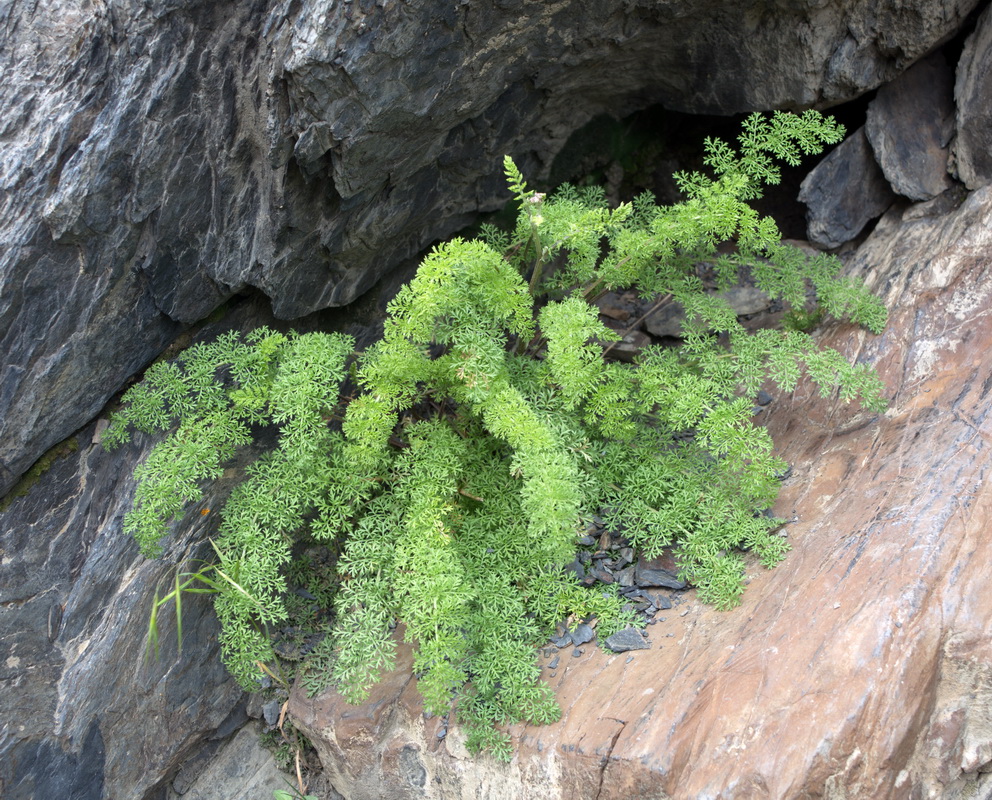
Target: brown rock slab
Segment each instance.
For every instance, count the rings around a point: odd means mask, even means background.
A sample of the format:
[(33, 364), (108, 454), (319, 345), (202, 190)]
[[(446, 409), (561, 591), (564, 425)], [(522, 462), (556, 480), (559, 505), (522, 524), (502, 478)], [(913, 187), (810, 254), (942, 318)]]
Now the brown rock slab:
[[(781, 453), (794, 467), (774, 511), (796, 520), (788, 529), (794, 551), (775, 570), (749, 566), (750, 584), (738, 609), (722, 613), (706, 607), (652, 626), (651, 639), (664, 643), (632, 660), (589, 647), (581, 657), (565, 659), (551, 682), (564, 713), (556, 725), (512, 728), (517, 750), (510, 765), (465, 758), (455, 725), (441, 743), (433, 735), (437, 720), (424, 720), (409, 669), (409, 650), (403, 646), (397, 671), (386, 676), (366, 705), (354, 709), (332, 692), (309, 701), (298, 691), (291, 698), (290, 714), (315, 744), (347, 797), (738, 798), (956, 798), (984, 786), (992, 755), (992, 491), (986, 479), (992, 466), (992, 190), (982, 189), (949, 214), (903, 221), (897, 211), (884, 217), (851, 262), (884, 295), (892, 314), (886, 333), (877, 338), (847, 325), (834, 325), (823, 334), (824, 343), (879, 366), (892, 405), (878, 417), (821, 397), (806, 384), (771, 409), (770, 426)], [(403, 753), (423, 766), (424, 785), (411, 786), (398, 765)]]

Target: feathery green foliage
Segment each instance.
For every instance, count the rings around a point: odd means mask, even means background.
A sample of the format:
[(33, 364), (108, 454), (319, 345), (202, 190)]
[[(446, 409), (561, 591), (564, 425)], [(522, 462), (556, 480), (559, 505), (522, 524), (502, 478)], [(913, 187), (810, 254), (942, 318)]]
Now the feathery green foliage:
[[(396, 623), (416, 646), (414, 669), (428, 711), (447, 713), (454, 700), (472, 745), (508, 757), (508, 739), (493, 726), (513, 720), (549, 722), (560, 714), (549, 689), (540, 683), (533, 649), (565, 617), (598, 617), (600, 635), (629, 625), (633, 616), (613, 589), (584, 588), (561, 566), (572, 559), (583, 520), (600, 513), (649, 557), (677, 546), (684, 574), (706, 602), (729, 609), (743, 591), (743, 548), (771, 567), (788, 549), (767, 515), (786, 465), (774, 456), (768, 432), (752, 423), (753, 397), (768, 379), (790, 392), (804, 371), (826, 392), (882, 410), (881, 383), (868, 364), (853, 365), (797, 329), (747, 332), (722, 298), (704, 291), (696, 270), (701, 262), (714, 265), (721, 289), (736, 284), (746, 269), (758, 287), (804, 315), (808, 286), (814, 287), (822, 312), (881, 332), (886, 310), (859, 283), (839, 276), (839, 261), (785, 247), (773, 220), (760, 218), (747, 202), (780, 177), (775, 159), (791, 164), (843, 136), (833, 119), (810, 112), (748, 118), (736, 149), (718, 139), (705, 142), (712, 175), (678, 174), (686, 201), (660, 208), (648, 194), (611, 211), (599, 190), (565, 186), (549, 197), (531, 192), (511, 159), (505, 159), (506, 178), (521, 208), (512, 232), (486, 228), (478, 241), (453, 240), (435, 248), (391, 304), (382, 340), (353, 357), (351, 339), (337, 334), (284, 335), (265, 329), (191, 348), (175, 363), (156, 364), (128, 394), (106, 437), (111, 444), (125, 440), (128, 429), (172, 432), (137, 470), (138, 491), (124, 528), (153, 556), (174, 519), (259, 425), (279, 426), (279, 447), (253, 465), (224, 508), (212, 575), (196, 584), (215, 592), (227, 666), (250, 689), (273, 656), (267, 630), (289, 620), (287, 574), (295, 542), (337, 542), (336, 627), (313, 651), (304, 679), (314, 689), (333, 679), (350, 700), (359, 701), (393, 660)], [(686, 313), (682, 348), (648, 347), (633, 365), (603, 358), (617, 335), (600, 323), (593, 301), (605, 290), (631, 288), (681, 304)], [(353, 398), (340, 397), (349, 362), (358, 389)], [(727, 239), (737, 244), (732, 253), (716, 252)]]

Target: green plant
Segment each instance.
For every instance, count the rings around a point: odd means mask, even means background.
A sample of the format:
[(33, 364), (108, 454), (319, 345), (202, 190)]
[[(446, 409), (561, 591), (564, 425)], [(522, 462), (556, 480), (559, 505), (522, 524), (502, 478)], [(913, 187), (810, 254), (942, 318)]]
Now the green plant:
[[(736, 150), (720, 140), (706, 140), (707, 163), (715, 175), (678, 174), (686, 201), (660, 208), (648, 194), (610, 211), (599, 190), (563, 186), (551, 198), (531, 191), (509, 157), (504, 168), (520, 209), (513, 231), (486, 228), (478, 241), (454, 240), (435, 248), (391, 304), (382, 340), (353, 358), (351, 340), (338, 334), (281, 334), (265, 329), (192, 347), (176, 362), (156, 364), (128, 394), (104, 441), (123, 442), (129, 425), (146, 432), (175, 428), (139, 468), (135, 504), (124, 524), (148, 555), (155, 554), (172, 521), (259, 424), (279, 426), (278, 447), (254, 464), (223, 510), (213, 580), (225, 661), (239, 681), (251, 688), (273, 655), (266, 629), (288, 618), (286, 573), (296, 541), (339, 542), (335, 629), (315, 648), (303, 679), (315, 690), (332, 678), (351, 701), (360, 701), (393, 659), (395, 623), (416, 646), (414, 668), (427, 710), (441, 714), (456, 706), (470, 744), (508, 758), (508, 739), (493, 726), (512, 720), (550, 722), (560, 714), (550, 690), (540, 683), (533, 649), (565, 617), (598, 615), (601, 635), (631, 624), (632, 614), (613, 589), (584, 589), (561, 566), (572, 559), (582, 520), (599, 512), (648, 556), (677, 545), (684, 574), (704, 600), (726, 609), (736, 604), (743, 589), (742, 548), (770, 567), (783, 558), (788, 545), (772, 532), (779, 522), (759, 512), (773, 504), (785, 464), (773, 455), (768, 432), (752, 424), (753, 397), (767, 379), (790, 392), (804, 371), (827, 393), (881, 410), (881, 382), (867, 364), (852, 365), (798, 330), (746, 332), (723, 300), (705, 291), (696, 270), (701, 262), (713, 264), (721, 290), (736, 284), (744, 268), (762, 290), (801, 310), (811, 283), (824, 312), (881, 331), (886, 311), (859, 283), (839, 276), (839, 261), (784, 246), (773, 220), (760, 218), (748, 203), (779, 176), (774, 158), (793, 163), (844, 133), (831, 119), (808, 113), (749, 117)], [(685, 307), (683, 347), (648, 347), (634, 365), (610, 361), (603, 354), (618, 336), (599, 322), (593, 301), (606, 290), (626, 288)], [(717, 245), (734, 241), (734, 252), (718, 254)], [(355, 390), (340, 389), (349, 373)]]
[(318, 800), (316, 795), (305, 794), (296, 787), (292, 786), (289, 782), (286, 782), (289, 787), (289, 790), (278, 789), (273, 791), (274, 800)]

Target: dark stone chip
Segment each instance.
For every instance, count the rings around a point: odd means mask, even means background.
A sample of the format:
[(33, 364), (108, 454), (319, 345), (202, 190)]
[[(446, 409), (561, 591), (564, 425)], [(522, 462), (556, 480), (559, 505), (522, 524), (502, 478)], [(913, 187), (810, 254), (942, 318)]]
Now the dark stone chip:
[(590, 572), (600, 581), (607, 584), (612, 584), (614, 581), (614, 577), (607, 571), (599, 567), (594, 567)]
[(575, 575), (576, 579), (581, 580), (585, 575), (585, 570), (580, 560), (577, 558), (570, 563), (564, 566), (563, 570), (566, 572), (570, 572)]
[(629, 627), (615, 633), (606, 639), (605, 646), (614, 652), (624, 652), (635, 650), (650, 649), (650, 643), (646, 641), (639, 630), (633, 627)]
[(636, 581), (639, 586), (650, 587), (661, 587), (676, 590), (686, 589), (687, 583), (678, 579), (665, 570), (657, 569), (642, 569), (637, 570), (636, 577)]
[(629, 566), (616, 573), (616, 581), (623, 587), (634, 586), (635, 582), (635, 566)]
[(273, 700), (263, 704), (262, 708), (263, 716), (268, 730), (275, 728), (278, 724), (281, 708), (281, 703), (277, 700)]
[(572, 641), (576, 646), (584, 644), (591, 641), (595, 638), (595, 632), (586, 622), (578, 625), (575, 630), (570, 633)]

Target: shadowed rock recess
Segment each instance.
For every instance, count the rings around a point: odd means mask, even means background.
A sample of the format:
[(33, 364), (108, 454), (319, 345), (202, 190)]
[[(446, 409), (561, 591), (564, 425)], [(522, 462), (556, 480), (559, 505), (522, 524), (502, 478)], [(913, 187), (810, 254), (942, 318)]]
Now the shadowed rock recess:
[(510, 1), (492, 4), (397, 0), (196, 2), (192, 0), (109, 0), (99, 3), (12, 3), (0, 12), (0, 350), (0, 495), (44, 452), (87, 422), (123, 382), (157, 355), (181, 325), (201, 319), (233, 293), (255, 286), (271, 298), (277, 316), (287, 319), (351, 301), (396, 263), (462, 226), (477, 209), (494, 209), (506, 200), (500, 158), (510, 152), (527, 175), (540, 176), (570, 133), (600, 112), (623, 114), (656, 102), (679, 111), (727, 114), (747, 110), (831, 104), (853, 98), (891, 78), (954, 33), (977, 0), (821, 3), (732, 2), (728, 0), (606, 3), (596, 0)]
[[(211, 778), (202, 763), (248, 719), (244, 696), (218, 661), (216, 620), (207, 601), (186, 600), (181, 656), (171, 615), (160, 620), (162, 659), (142, 660), (150, 601), (175, 570), (208, 555), (216, 514), (238, 465), (180, 522), (162, 560), (146, 562), (120, 528), (134, 490), (133, 469), (152, 444), (147, 437), (112, 454), (96, 445), (104, 403), (182, 331), (246, 288), (261, 290), (223, 323), (244, 328), (271, 322), (262, 293), (281, 320), (351, 301), (409, 256), (507, 198), (500, 158), (510, 152), (529, 177), (545, 175), (569, 135), (599, 113), (621, 115), (652, 104), (700, 114), (832, 105), (891, 81), (956, 33), (978, 0), (696, 1), (505, 0), (499, 3), (121, 0), (6, 4), (0, 11), (0, 461), (0, 495), (50, 446), (68, 438), (75, 447), (0, 515), (0, 797), (13, 799), (163, 800)], [(985, 149), (990, 18), (986, 10), (955, 68), (956, 137), (948, 146), (949, 80), (942, 78), (924, 177), (917, 153), (902, 140), (861, 142), (863, 160), (818, 179), (872, 169), (883, 183), (927, 178), (925, 197), (947, 185), (940, 166), (949, 145), (952, 174), (966, 182), (915, 206), (893, 194), (866, 219), (889, 209), (856, 251), (847, 228), (834, 237), (851, 250), (847, 269), (868, 279), (892, 309), (890, 326), (880, 338), (835, 325), (822, 332), (826, 343), (878, 365), (893, 403), (882, 418), (862, 416), (806, 390), (760, 401), (782, 454), (794, 467), (777, 508), (795, 550), (774, 572), (754, 567), (742, 607), (725, 614), (698, 605), (691, 594), (650, 593), (647, 648), (611, 655), (581, 637), (541, 655), (565, 714), (558, 725), (511, 730), (518, 748), (509, 766), (467, 757), (457, 726), (423, 718), (414, 680), (403, 669), (386, 676), (367, 705), (349, 708), (337, 695), (291, 696), (290, 715), (313, 738), (329, 776), (346, 798), (992, 798), (992, 616), (988, 580), (992, 495), (985, 485), (990, 430), (992, 193)], [(916, 76), (880, 98), (876, 132), (914, 129), (899, 117), (920, 112)], [(632, 357), (651, 325), (630, 333)], [(637, 320), (617, 297), (611, 315)]]

